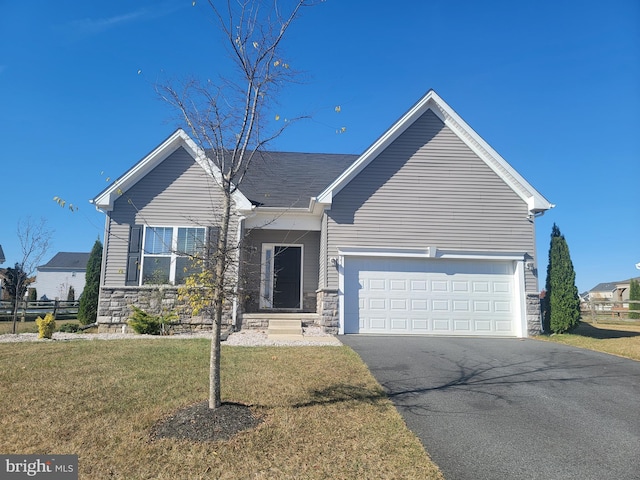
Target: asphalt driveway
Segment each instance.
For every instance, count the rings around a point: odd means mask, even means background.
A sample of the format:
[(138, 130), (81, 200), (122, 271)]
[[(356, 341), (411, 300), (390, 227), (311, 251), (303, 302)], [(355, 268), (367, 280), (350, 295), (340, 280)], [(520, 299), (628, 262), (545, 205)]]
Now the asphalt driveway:
[(339, 339), (358, 353), (392, 400), (410, 428), (419, 438), (448, 480), (549, 479), (640, 479), (640, 362), (552, 343), (533, 340), (501, 339), (345, 335)]

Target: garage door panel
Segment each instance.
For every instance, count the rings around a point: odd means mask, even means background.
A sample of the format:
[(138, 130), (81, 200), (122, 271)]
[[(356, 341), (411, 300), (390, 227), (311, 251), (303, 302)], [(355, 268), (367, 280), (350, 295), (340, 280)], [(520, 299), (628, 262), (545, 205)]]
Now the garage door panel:
[(411, 329), (413, 332), (422, 333), (429, 333), (429, 323), (427, 319), (419, 318), (414, 318), (411, 322)]
[(434, 292), (448, 292), (449, 290), (449, 286), (447, 281), (445, 280), (433, 280), (431, 283), (431, 291)]
[(379, 311), (386, 311), (387, 307), (387, 303), (385, 299), (383, 298), (368, 298), (366, 302), (364, 303), (368, 306), (368, 310), (374, 311), (378, 310)]
[(467, 281), (452, 281), (452, 290), (453, 292), (462, 293), (468, 293), (469, 291), (469, 286)]
[(494, 293), (503, 293), (510, 294), (511, 292), (511, 284), (507, 282), (501, 282), (497, 281), (492, 283)]
[(469, 305), (469, 301), (467, 300), (454, 300), (453, 303), (453, 311), (456, 312), (469, 312), (470, 310)]
[[(515, 311), (514, 263), (505, 261), (487, 261), (373, 258), (347, 258), (345, 265), (345, 333), (355, 333), (353, 326), (357, 325), (360, 333), (420, 333), (454, 335), (516, 335)], [(350, 298), (355, 295), (357, 300)]]

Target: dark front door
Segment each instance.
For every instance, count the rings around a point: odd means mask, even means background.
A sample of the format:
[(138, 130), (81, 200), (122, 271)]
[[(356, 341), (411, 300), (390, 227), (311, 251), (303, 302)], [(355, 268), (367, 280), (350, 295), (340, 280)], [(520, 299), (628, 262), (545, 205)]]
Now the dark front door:
[(274, 284), (273, 295), (273, 308), (301, 308), (300, 302), (301, 294), (301, 255), (302, 251), (301, 247), (289, 246), (275, 246), (274, 250), (273, 273)]

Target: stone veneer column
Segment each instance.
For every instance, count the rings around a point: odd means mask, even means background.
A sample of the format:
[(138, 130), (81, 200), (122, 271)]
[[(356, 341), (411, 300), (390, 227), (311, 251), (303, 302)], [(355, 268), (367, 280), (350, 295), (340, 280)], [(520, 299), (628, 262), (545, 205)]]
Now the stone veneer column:
[(326, 333), (337, 334), (339, 329), (339, 298), (337, 289), (320, 289), (316, 291), (317, 297), (317, 310), (320, 325)]
[(527, 331), (528, 336), (538, 335), (542, 333), (542, 320), (540, 304), (540, 299), (538, 294), (526, 294), (526, 305)]

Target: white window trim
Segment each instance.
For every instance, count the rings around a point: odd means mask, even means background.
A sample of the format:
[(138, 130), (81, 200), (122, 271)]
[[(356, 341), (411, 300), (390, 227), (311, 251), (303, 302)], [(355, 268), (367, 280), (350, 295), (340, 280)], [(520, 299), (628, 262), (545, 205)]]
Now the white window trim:
[[(260, 293), (259, 307), (262, 309), (273, 309), (273, 280), (274, 258), (273, 252), (276, 247), (300, 247), (300, 281), (299, 300), (300, 310), (303, 306), (303, 294), (304, 264), (304, 244), (299, 244), (277, 243), (263, 243), (261, 255), (261, 270)], [(271, 252), (267, 262), (267, 256), (269, 251)]]
[[(170, 257), (169, 278), (168, 285), (175, 285), (177, 257), (185, 256), (176, 254), (178, 239), (178, 230), (182, 228), (189, 229), (203, 229), (204, 231), (205, 243), (207, 236), (207, 227), (188, 225), (145, 225), (143, 231), (141, 254), (141, 259), (139, 284), (140, 286), (144, 285), (144, 264), (147, 257), (152, 258), (163, 258)], [(147, 254), (145, 250), (147, 235), (147, 231), (150, 229), (157, 229), (160, 228), (171, 228), (172, 230), (171, 244), (169, 247), (170, 252), (167, 254)]]

